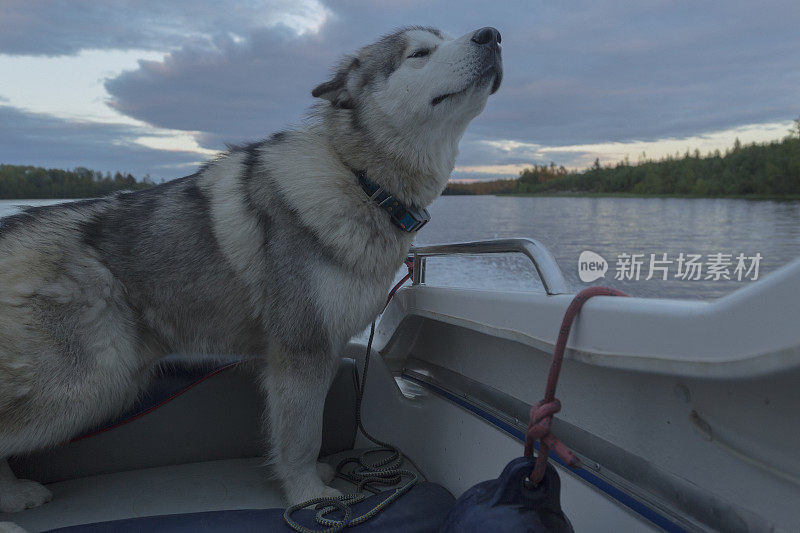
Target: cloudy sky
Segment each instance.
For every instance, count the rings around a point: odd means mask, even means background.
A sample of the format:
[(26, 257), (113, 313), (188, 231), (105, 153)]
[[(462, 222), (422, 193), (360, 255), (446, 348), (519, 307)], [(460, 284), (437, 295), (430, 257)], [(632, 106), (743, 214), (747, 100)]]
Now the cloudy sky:
[(227, 144), (265, 137), (272, 131), (300, 123), (313, 101), (309, 91), (326, 77), (336, 58), (399, 26), (414, 24), (434, 25), (455, 36), (489, 24), (501, 30), (506, 75), (502, 87), (464, 137), (454, 179), (481, 179), (514, 176), (526, 165), (551, 162), (581, 169), (598, 156), (602, 161), (656, 157), (697, 148), (704, 152), (729, 146), (737, 136), (744, 142), (782, 138), (800, 112), (800, 4), (797, 0), (755, 1), (640, 0), (512, 1), (508, 2), (408, 0), (251, 0), (222, 2), (215, 0), (0, 0), (0, 162), (67, 168), (79, 166), (169, 179), (187, 174)]

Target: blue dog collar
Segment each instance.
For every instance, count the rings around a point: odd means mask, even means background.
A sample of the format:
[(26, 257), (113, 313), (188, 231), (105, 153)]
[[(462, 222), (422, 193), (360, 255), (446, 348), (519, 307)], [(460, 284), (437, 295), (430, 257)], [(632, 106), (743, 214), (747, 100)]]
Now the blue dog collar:
[(418, 208), (404, 204), (386, 191), (379, 185), (368, 178), (364, 172), (359, 171), (355, 171), (361, 186), (368, 197), (380, 207), (388, 213), (392, 222), (402, 230), (406, 232), (415, 232), (422, 228), (430, 219), (430, 215), (426, 208)]

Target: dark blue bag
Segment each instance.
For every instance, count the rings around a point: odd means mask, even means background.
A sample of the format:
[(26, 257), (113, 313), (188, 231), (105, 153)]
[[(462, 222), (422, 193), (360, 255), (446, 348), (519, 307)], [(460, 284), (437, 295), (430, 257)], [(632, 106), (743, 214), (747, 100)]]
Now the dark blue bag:
[(520, 457), (511, 461), (505, 468), (499, 478), (482, 482), (469, 489), (457, 500), (440, 529), (440, 533), (526, 532), (535, 533), (563, 532), (572, 533), (573, 529), (569, 521), (563, 513), (560, 504), (560, 478), (552, 465), (548, 464), (542, 483), (530, 488), (525, 481), (535, 465), (535, 457)]

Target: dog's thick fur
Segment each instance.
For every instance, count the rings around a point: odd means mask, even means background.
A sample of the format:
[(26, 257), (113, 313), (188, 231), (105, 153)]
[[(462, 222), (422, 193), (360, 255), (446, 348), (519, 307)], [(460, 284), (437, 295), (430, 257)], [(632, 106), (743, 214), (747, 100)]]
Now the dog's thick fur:
[(408, 204), (427, 206), (441, 193), (454, 165), (458, 143), (469, 122), (481, 112), (490, 93), (498, 88), (502, 72), (498, 43), (478, 44), (468, 35), (452, 40), (434, 29), (413, 27), (392, 33), (344, 60), (332, 79), (311, 93), (323, 99), (310, 126), (275, 134), (267, 140), (230, 150), (195, 174), (147, 190), (50, 207), (33, 208), (3, 220), (0, 226), (0, 511), (14, 511), (39, 505), (51, 497), (43, 485), (15, 478), (3, 457), (59, 444), (128, 407), (142, 388), (155, 361), (167, 353), (239, 354), (257, 360), (265, 396), (271, 459), (290, 503), (339, 493), (321, 480), (331, 474), (316, 466), (321, 440), (322, 407), (342, 346), (377, 315), (414, 236), (393, 226), (387, 213), (367, 199), (352, 170), (359, 169)]

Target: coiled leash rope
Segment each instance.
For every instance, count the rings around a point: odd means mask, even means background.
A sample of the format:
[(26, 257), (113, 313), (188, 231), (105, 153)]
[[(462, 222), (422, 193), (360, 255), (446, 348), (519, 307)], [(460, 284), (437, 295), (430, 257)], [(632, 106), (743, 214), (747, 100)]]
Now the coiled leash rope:
[(534, 444), (536, 440), (540, 440), (540, 445), (534, 468), (527, 480), (533, 485), (538, 485), (544, 478), (548, 456), (551, 449), (570, 467), (576, 467), (580, 465), (579, 459), (562, 443), (551, 433), (552, 418), (554, 414), (560, 411), (561, 407), (560, 401), (554, 397), (567, 341), (573, 321), (585, 302), (589, 299), (596, 296), (628, 296), (627, 294), (612, 288), (596, 286), (587, 288), (579, 292), (573, 299), (565, 313), (559, 332), (546, 385), (545, 397), (531, 408), (528, 428), (526, 434), (524, 455), (528, 457), (533, 455)]
[[(365, 451), (356, 458), (348, 458), (340, 462), (336, 469), (337, 477), (345, 479), (356, 485), (357, 492), (333, 498), (323, 497), (312, 499), (287, 508), (283, 516), (286, 523), (293, 529), (301, 533), (331, 533), (363, 523), (373, 517), (413, 487), (419, 479), (418, 475), (412, 471), (401, 468), (404, 456), (398, 448), (373, 436), (365, 429), (362, 419), (362, 403), (364, 395), (376, 323), (373, 320), (367, 345), (363, 371), (357, 398), (356, 411), (357, 426), (364, 437), (378, 446)], [(390, 486), (400, 483), (404, 477), (410, 478), (407, 482), (397, 488), (377, 505), (362, 515), (353, 517), (351, 506), (365, 500), (368, 496), (364, 490), (377, 494), (379, 492), (368, 485), (375, 484)], [(315, 530), (305, 527), (295, 521), (291, 516), (294, 512), (314, 505), (317, 512), (315, 518), (318, 523), (327, 528)], [(388, 296), (387, 305), (402, 284), (413, 275), (413, 260), (408, 258), (405, 262), (409, 273), (393, 287)], [(388, 456), (373, 463), (367, 461), (367, 455), (389, 452)], [(325, 518), (327, 514), (338, 509), (345, 515), (340, 519)], [(343, 467), (352, 463), (358, 464), (353, 470), (345, 471)]]

